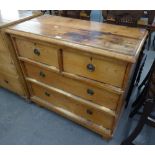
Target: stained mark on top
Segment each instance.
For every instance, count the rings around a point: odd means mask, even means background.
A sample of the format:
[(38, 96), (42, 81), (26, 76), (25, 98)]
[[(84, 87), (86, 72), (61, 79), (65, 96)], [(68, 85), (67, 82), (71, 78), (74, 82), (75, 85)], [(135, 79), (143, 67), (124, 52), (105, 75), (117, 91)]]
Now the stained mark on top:
[(97, 31), (83, 31), (79, 32), (78, 33), (76, 32), (68, 32), (63, 35), (64, 37), (72, 40), (76, 42), (81, 42), (86, 40), (90, 40), (89, 41), (94, 39), (97, 38), (101, 37), (103, 34), (107, 34), (105, 35), (110, 34), (112, 33), (108, 33)]

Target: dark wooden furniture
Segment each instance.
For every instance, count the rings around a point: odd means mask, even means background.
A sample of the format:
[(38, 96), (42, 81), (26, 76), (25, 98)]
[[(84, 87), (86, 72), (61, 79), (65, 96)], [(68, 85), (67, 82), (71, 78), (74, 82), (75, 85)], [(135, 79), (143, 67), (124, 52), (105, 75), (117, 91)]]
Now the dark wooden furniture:
[(106, 10), (102, 12), (103, 16), (106, 21), (106, 22), (120, 25), (131, 26), (137, 26), (138, 22), (138, 21), (143, 14), (144, 16), (144, 12), (143, 10), (139, 11), (141, 10), (107, 10), (106, 12)]
[[(136, 127), (135, 128), (128, 137), (124, 140), (123, 140), (121, 144), (125, 145), (129, 145), (133, 144), (133, 142), (139, 134), (143, 128), (145, 124), (149, 125), (153, 127), (155, 127), (155, 59), (150, 70), (142, 82), (138, 87), (138, 92), (139, 90), (138, 96), (134, 102), (133, 102), (132, 106), (132, 110), (129, 116), (130, 117), (132, 118), (134, 115), (138, 114), (142, 115), (141, 116)], [(142, 109), (143, 106), (143, 109), (141, 113), (140, 110)]]
[[(155, 20), (153, 23), (147, 26), (148, 32), (149, 32), (148, 43), (148, 50), (149, 50), (151, 45), (152, 33), (155, 32)], [(152, 44), (154, 49), (155, 49), (155, 36), (154, 35), (153, 41), (152, 43), (154, 44)]]
[(90, 16), (91, 10), (60, 10), (62, 11), (58, 11), (61, 12), (58, 14), (64, 17), (67, 17), (79, 19), (90, 20)]
[(91, 10), (42, 10), (45, 14), (46, 12), (50, 14), (51, 15), (60, 16), (74, 18), (79, 19), (90, 20), (90, 16)]

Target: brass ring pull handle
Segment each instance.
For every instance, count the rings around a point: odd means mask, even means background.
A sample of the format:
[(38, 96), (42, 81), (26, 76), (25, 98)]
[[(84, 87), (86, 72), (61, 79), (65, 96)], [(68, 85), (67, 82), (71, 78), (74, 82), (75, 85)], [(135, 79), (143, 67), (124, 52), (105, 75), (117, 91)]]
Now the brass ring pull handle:
[(40, 56), (40, 52), (39, 49), (35, 48), (34, 50), (34, 54), (38, 56)]
[(42, 77), (45, 77), (46, 76), (44, 72), (40, 71), (39, 75)]
[(4, 80), (4, 82), (8, 84), (10, 82), (8, 80)]
[(86, 114), (92, 115), (94, 113), (89, 109), (88, 108), (86, 112), (88, 113)]
[(87, 66), (87, 70), (91, 72), (95, 71), (95, 66), (92, 64), (88, 64)]
[(94, 95), (94, 91), (91, 89), (87, 89), (87, 94), (91, 96)]
[(45, 92), (45, 95), (49, 97), (51, 95), (47, 92)]
[(58, 50), (61, 52), (63, 52), (63, 49), (61, 48)]

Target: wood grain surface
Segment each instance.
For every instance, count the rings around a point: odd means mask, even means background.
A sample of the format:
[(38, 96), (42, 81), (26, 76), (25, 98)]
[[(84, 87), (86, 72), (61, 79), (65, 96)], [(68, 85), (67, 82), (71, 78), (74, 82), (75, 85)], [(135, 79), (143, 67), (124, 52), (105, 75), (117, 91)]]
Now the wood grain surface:
[(85, 21), (81, 20), (62, 17), (46, 15), (39, 17), (23, 23), (21, 23), (9, 28), (9, 32), (15, 33), (15, 31), (19, 31), (18, 34), (23, 32), (25, 33), (42, 36), (49, 38), (51, 38), (57, 41), (59, 40), (65, 42), (69, 42), (73, 46), (83, 45), (79, 47), (82, 49), (83, 46), (89, 46), (89, 48), (102, 50), (103, 51), (99, 54), (110, 56), (117, 57), (119, 53), (123, 58), (128, 57), (132, 60), (129, 61), (134, 61), (136, 58), (147, 35), (147, 31), (144, 29), (136, 28), (132, 28), (124, 26), (120, 26), (109, 24), (99, 23), (91, 21)]

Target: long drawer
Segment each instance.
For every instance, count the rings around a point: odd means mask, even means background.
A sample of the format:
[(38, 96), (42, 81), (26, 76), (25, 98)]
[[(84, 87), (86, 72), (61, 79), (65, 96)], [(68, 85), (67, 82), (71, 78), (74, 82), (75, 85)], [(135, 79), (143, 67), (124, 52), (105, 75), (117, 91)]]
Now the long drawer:
[(33, 41), (25, 40), (27, 39), (16, 38), (15, 40), (17, 47), (18, 53), (19, 51), (19, 56), (28, 58), (42, 63), (47, 64), (51, 66), (53, 66), (57, 68), (59, 68), (58, 59), (58, 52), (59, 48), (57, 46), (51, 45), (44, 43), (40, 43)]
[(114, 59), (104, 58), (100, 59), (96, 58), (93, 56), (91, 56), (80, 54), (77, 52), (68, 52), (66, 49), (63, 53), (63, 68), (65, 72), (68, 72), (82, 76), (105, 83), (118, 87), (122, 88), (127, 64), (126, 62), (120, 61)]
[(86, 83), (83, 81), (79, 81), (79, 80), (67, 77), (55, 72), (49, 70), (39, 66), (29, 63), (24, 62), (25, 69), (26, 75), (27, 77), (32, 78), (44, 83), (63, 90), (68, 92), (72, 94), (83, 98), (98, 104), (102, 106), (104, 106), (113, 110), (116, 110), (121, 94), (120, 94), (117, 92), (111, 91), (104, 89), (99, 88), (90, 84)]
[(79, 101), (72, 99), (72, 97), (64, 95), (61, 93), (59, 93), (48, 88), (43, 87), (39, 85), (32, 83), (31, 84), (32, 93), (31, 95), (32, 97), (35, 96), (52, 104), (52, 105), (62, 109), (64, 109), (70, 112), (87, 120), (93, 123), (106, 128), (108, 129), (112, 129), (113, 128), (113, 124), (115, 120), (115, 117), (104, 111), (103, 111), (96, 109), (95, 109), (87, 104), (82, 103)]

